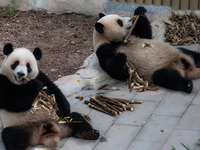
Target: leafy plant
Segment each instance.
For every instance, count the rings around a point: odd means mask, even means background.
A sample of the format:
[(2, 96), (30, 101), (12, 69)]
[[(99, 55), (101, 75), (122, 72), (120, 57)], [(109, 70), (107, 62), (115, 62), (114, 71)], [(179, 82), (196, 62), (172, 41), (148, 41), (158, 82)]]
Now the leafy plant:
[[(191, 150), (191, 149), (182, 143), (180, 144), (187, 150)], [(172, 149), (169, 150), (178, 150), (173, 146), (171, 144), (172, 148)]]
[(2, 7), (1, 13), (2, 11), (3, 16), (9, 16), (7, 17), (14, 16), (16, 13), (17, 8), (19, 8), (19, 6), (16, 0), (10, 0), (10, 1), (6, 6)]

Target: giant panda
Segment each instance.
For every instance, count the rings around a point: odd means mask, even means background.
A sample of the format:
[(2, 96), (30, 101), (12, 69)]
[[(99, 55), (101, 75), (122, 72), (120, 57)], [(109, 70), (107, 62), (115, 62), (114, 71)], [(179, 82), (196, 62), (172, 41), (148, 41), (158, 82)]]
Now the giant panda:
[[(2, 133), (2, 139), (5, 146), (6, 150), (27, 150), (29, 147), (37, 145), (42, 144), (48, 147), (56, 147), (58, 144), (60, 139), (66, 137), (72, 136), (78, 138), (93, 140), (97, 139), (99, 136), (99, 132), (92, 127), (79, 113), (74, 112), (70, 113), (70, 106), (68, 102), (65, 97), (56, 85), (48, 79), (48, 78), (43, 72), (38, 69), (37, 60), (40, 60), (42, 56), (41, 50), (39, 48), (35, 48), (33, 52), (25, 48), (19, 48), (13, 49), (12, 44), (8, 43), (3, 47), (3, 52), (6, 56), (4, 60), (0, 69), (0, 114), (4, 127)], [(70, 121), (78, 121), (78, 123), (59, 124), (47, 110), (39, 109), (33, 113), (30, 112), (31, 108), (39, 93), (43, 89), (44, 85), (46, 88), (46, 93), (55, 95), (56, 102), (58, 106), (58, 111), (56, 112), (59, 117), (68, 117)], [(29, 81), (25, 80), (26, 77)]]
[[(99, 20), (96, 22), (93, 33), (93, 45), (100, 65), (102, 69), (106, 72), (113, 78), (120, 80), (125, 80), (129, 78), (128, 69), (126, 65), (127, 62), (131, 64), (137, 70), (139, 74), (143, 79), (153, 83), (156, 85), (164, 87), (173, 90), (181, 91), (191, 93), (193, 88), (193, 84), (192, 80), (200, 77), (200, 68), (195, 67), (200, 61), (200, 54), (183, 48), (177, 49), (169, 45), (169, 44), (157, 41), (151, 39), (151, 27), (149, 23), (147, 18), (142, 17), (145, 11), (144, 7), (140, 7), (135, 10), (136, 13), (146, 24), (141, 23), (134, 28), (140, 31), (133, 31), (128, 43), (123, 42), (129, 30), (132, 25), (132, 20), (128, 17), (121, 17), (115, 14), (105, 15), (101, 14)], [(145, 44), (151, 46), (144, 46)]]

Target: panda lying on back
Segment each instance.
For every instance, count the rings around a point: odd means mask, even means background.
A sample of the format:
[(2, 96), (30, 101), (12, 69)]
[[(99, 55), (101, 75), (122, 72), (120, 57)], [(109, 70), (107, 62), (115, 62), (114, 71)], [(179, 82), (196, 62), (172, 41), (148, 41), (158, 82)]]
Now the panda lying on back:
[[(68, 102), (65, 97), (56, 85), (49, 80), (45, 74), (39, 71), (36, 60), (40, 60), (42, 56), (41, 50), (36, 47), (33, 53), (25, 48), (18, 48), (14, 50), (11, 44), (7, 44), (4, 46), (3, 53), (8, 56), (4, 60), (0, 69), (0, 115), (3, 122), (4, 128), (2, 132), (2, 139), (7, 150), (26, 150), (28, 147), (37, 145), (42, 144), (49, 147), (56, 147), (58, 144), (60, 139), (66, 137), (71, 136), (84, 139), (94, 140), (99, 137), (99, 132), (93, 129), (91, 125), (79, 114), (74, 112), (70, 114), (70, 106)], [(44, 86), (47, 86), (47, 95), (54, 94), (58, 108), (57, 115), (60, 117), (67, 117), (73, 121), (79, 121), (79, 123), (60, 124), (50, 115), (48, 111), (42, 109), (38, 109), (32, 114), (30, 110), (37, 96)], [(27, 78), (31, 81), (26, 81), (25, 78)]]
[[(117, 15), (106, 15), (101, 14), (99, 19), (95, 25), (95, 28), (93, 34), (93, 43), (101, 68), (106, 72), (112, 77), (119, 80), (125, 80), (129, 78), (128, 69), (126, 65), (126, 62), (130, 63), (138, 72), (141, 77), (148, 81), (152, 82), (156, 85), (158, 85), (169, 89), (187, 92), (188, 93), (192, 92), (193, 86), (192, 79), (200, 78), (200, 68), (196, 68), (196, 64), (200, 62), (200, 54), (196, 52), (193, 52), (183, 48), (179, 49), (180, 51), (177, 50), (173, 47), (165, 43), (157, 41), (151, 39), (151, 28), (150, 24), (148, 20), (143, 13), (147, 11), (142, 7), (140, 7), (135, 10), (135, 14), (141, 15), (139, 18), (135, 28), (133, 31), (128, 43), (124, 44), (123, 41), (129, 30), (132, 24), (131, 18), (127, 17), (121, 17)], [(142, 47), (146, 43), (152, 45), (150, 46)]]

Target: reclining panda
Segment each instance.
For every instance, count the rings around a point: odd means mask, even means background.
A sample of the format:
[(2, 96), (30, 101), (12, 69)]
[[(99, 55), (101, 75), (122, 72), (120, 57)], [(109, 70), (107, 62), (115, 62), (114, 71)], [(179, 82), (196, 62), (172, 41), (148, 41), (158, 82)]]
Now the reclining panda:
[[(193, 88), (193, 84), (192, 80), (195, 79), (200, 78), (200, 68), (196, 68), (196, 64), (200, 62), (200, 54), (196, 52), (190, 51), (186, 49), (182, 48), (178, 50), (171, 46), (165, 43), (157, 41), (151, 39), (152, 33), (150, 24), (148, 20), (144, 14), (146, 11), (144, 7), (140, 7), (135, 10), (135, 15), (140, 15), (140, 16), (130, 38), (128, 43), (123, 43), (124, 39), (132, 25), (132, 20), (128, 17), (122, 17), (113, 14), (104, 16), (106, 15), (100, 14), (99, 16), (100, 18), (95, 25), (95, 28), (93, 34), (93, 43), (101, 68), (106, 72), (112, 77), (119, 80), (125, 80), (129, 78), (128, 69), (125, 62), (129, 62), (137, 71), (142, 78), (155, 84), (169, 89), (191, 93)], [(145, 43), (152, 46), (143, 46)]]
[[(25, 48), (21, 48), (13, 49), (13, 45), (9, 44), (4, 45), (3, 53), (8, 56), (4, 60), (0, 69), (0, 115), (3, 122), (4, 128), (2, 132), (2, 139), (5, 146), (6, 150), (27, 150), (29, 147), (41, 144), (43, 144), (48, 147), (56, 147), (58, 144), (60, 139), (66, 137), (71, 136), (84, 139), (94, 140), (99, 137), (99, 132), (93, 129), (91, 125), (79, 114), (75, 112), (70, 113), (70, 106), (68, 102), (65, 97), (56, 85), (50, 81), (46, 75), (39, 70), (37, 64), (37, 60), (40, 60), (42, 56), (41, 50), (36, 47), (33, 53)], [(54, 118), (49, 112), (43, 109), (39, 109), (31, 113), (32, 106), (38, 95), (45, 85), (47, 87), (46, 91), (48, 95), (54, 94), (58, 108), (57, 115), (60, 117), (67, 117), (73, 121), (78, 121), (78, 123), (60, 124)], [(25, 80), (27, 77), (29, 81)]]

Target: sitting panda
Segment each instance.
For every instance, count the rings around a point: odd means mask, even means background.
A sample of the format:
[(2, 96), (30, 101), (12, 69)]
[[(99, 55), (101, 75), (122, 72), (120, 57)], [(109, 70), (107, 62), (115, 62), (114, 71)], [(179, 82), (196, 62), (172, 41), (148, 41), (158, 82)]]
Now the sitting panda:
[[(0, 114), (3, 124), (4, 128), (2, 132), (2, 139), (5, 146), (6, 150), (25, 150), (30, 147), (37, 145), (42, 144), (48, 147), (56, 147), (58, 144), (60, 139), (66, 137), (71, 136), (84, 139), (93, 140), (97, 139), (99, 136), (99, 132), (92, 127), (81, 115), (75, 112), (70, 113), (70, 106), (68, 102), (65, 97), (59, 89), (54, 83), (50, 81), (46, 75), (38, 69), (37, 60), (40, 60), (42, 56), (41, 50), (38, 48), (34, 49), (33, 53), (25, 48), (21, 48), (13, 49), (12, 44), (6, 44), (3, 49), (3, 53), (8, 56), (4, 60), (0, 69)], [(33, 114), (30, 110), (39, 93), (43, 89), (44, 85), (47, 89), (46, 90), (47, 95), (54, 93), (58, 109), (57, 114), (60, 117), (68, 117), (70, 121), (78, 121), (78, 123), (59, 124), (57, 120), (56, 120), (50, 115), (48, 111), (40, 109), (36, 110)], [(27, 77), (29, 81), (25, 80)]]
[[(192, 80), (200, 77), (200, 68), (197, 68), (196, 64), (200, 63), (200, 54), (196, 52), (190, 51), (186, 49), (182, 48), (178, 50), (171, 46), (166, 43), (161, 42), (157, 41), (151, 39), (151, 27), (149, 23), (147, 18), (143, 16), (146, 11), (143, 7), (140, 7), (135, 10), (135, 14), (140, 15), (139, 18), (148, 24), (142, 24), (140, 23), (138, 28), (138, 22), (129, 39), (128, 44), (123, 42), (129, 30), (132, 25), (132, 20), (128, 17), (121, 17), (117, 15), (111, 14), (106, 16), (101, 14), (99, 19), (95, 25), (93, 33), (93, 44), (99, 63), (103, 70), (109, 74), (113, 78), (120, 80), (125, 80), (129, 78), (128, 69), (126, 65), (127, 62), (137, 70), (139, 74), (142, 78), (155, 84), (169, 89), (191, 93), (193, 88), (193, 84)], [(145, 44), (150, 46), (144, 46)], [(134, 31), (136, 29), (139, 31)]]

